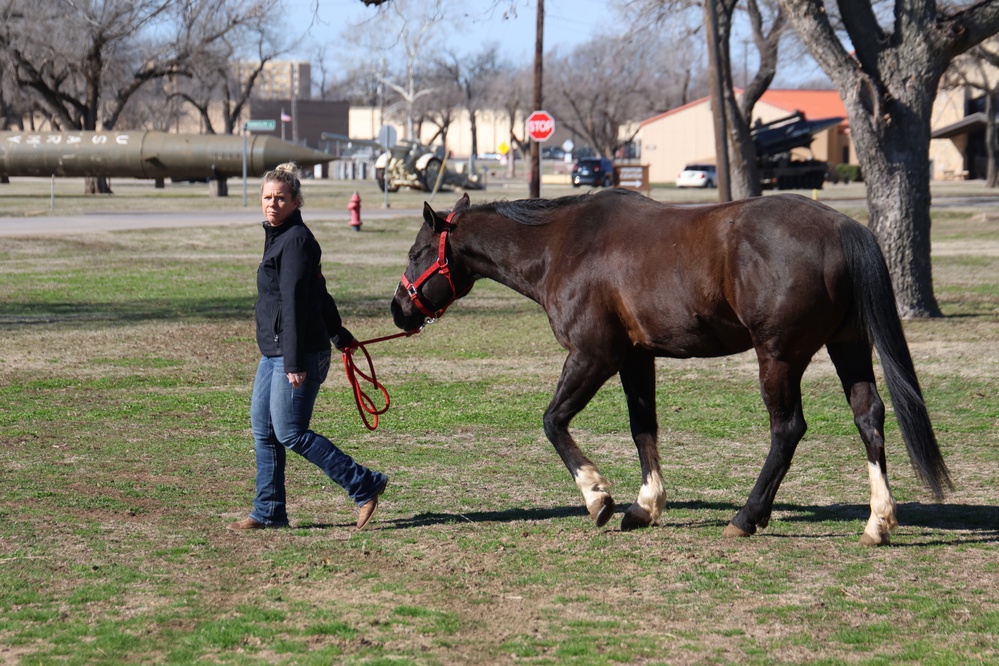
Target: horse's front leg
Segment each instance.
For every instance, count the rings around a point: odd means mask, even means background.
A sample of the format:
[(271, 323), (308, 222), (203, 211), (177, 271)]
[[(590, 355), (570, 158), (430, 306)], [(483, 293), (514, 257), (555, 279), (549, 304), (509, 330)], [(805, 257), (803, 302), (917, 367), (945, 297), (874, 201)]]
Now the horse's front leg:
[(636, 502), (627, 509), (621, 523), (622, 530), (646, 527), (657, 523), (666, 505), (666, 497), (661, 474), (657, 440), (658, 434), (655, 393), (655, 357), (645, 351), (635, 350), (625, 360), (620, 370), (620, 375), (628, 406), (631, 432), (638, 451), (641, 466), (643, 483)]
[(614, 513), (615, 504), (608, 490), (609, 484), (596, 467), (580, 450), (568, 429), (569, 424), (574, 416), (580, 412), (592, 398), (600, 387), (616, 370), (607, 363), (585, 358), (574, 352), (566, 359), (556, 391), (544, 415), (544, 429), (547, 437), (563, 461), (583, 495), (586, 507), (591, 518), (599, 528), (605, 525)]

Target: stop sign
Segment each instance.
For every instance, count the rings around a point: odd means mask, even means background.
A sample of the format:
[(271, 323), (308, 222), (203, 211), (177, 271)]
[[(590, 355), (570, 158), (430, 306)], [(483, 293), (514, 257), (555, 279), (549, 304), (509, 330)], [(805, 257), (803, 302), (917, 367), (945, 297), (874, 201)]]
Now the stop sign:
[(554, 119), (547, 111), (539, 110), (529, 115), (526, 121), (526, 130), (531, 139), (538, 142), (543, 142), (550, 138), (554, 131)]

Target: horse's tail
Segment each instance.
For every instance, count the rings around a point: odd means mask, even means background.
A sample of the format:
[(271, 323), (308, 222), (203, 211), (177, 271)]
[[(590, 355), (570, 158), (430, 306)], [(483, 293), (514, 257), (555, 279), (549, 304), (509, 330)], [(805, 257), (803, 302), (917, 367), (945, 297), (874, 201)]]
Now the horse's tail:
[(947, 468), (939, 449), (924, 401), (898, 313), (890, 275), (884, 258), (873, 232), (858, 224), (847, 224), (842, 235), (842, 242), (852, 278), (855, 303), (861, 321), (878, 353), (889, 390), (896, 417), (912, 466), (938, 499), (943, 498), (944, 486), (954, 489)]

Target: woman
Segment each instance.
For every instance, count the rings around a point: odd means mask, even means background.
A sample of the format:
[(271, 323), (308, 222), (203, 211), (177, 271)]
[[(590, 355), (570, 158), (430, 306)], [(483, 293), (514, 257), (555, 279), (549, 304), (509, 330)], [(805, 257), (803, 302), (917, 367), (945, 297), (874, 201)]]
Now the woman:
[(329, 440), (308, 428), (318, 391), (330, 368), (331, 340), (341, 350), (354, 342), (353, 337), (343, 326), (333, 300), (329, 295), (320, 269), (321, 249), (299, 212), (303, 202), (296, 165), (288, 163), (264, 174), (261, 195), (265, 235), (264, 255), (257, 272), (258, 297), (255, 310), (257, 343), (262, 354), (255, 377), (251, 405), (251, 422), (255, 445), (257, 469), (255, 507), (247, 518), (230, 524), (228, 529), (245, 530), (288, 526), (285, 492), (285, 449), (291, 450), (318, 466), (329, 478), (344, 488), (360, 509), (356, 528), (361, 530), (373, 514), (389, 479), (385, 474), (369, 470), (338, 449)]

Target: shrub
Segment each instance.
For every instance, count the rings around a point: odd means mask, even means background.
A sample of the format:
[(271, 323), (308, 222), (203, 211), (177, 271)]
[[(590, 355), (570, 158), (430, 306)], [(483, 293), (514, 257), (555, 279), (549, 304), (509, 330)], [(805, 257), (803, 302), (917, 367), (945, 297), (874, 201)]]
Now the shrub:
[(838, 182), (848, 183), (851, 182), (859, 182), (863, 181), (860, 167), (857, 165), (842, 163), (835, 166), (835, 174)]

